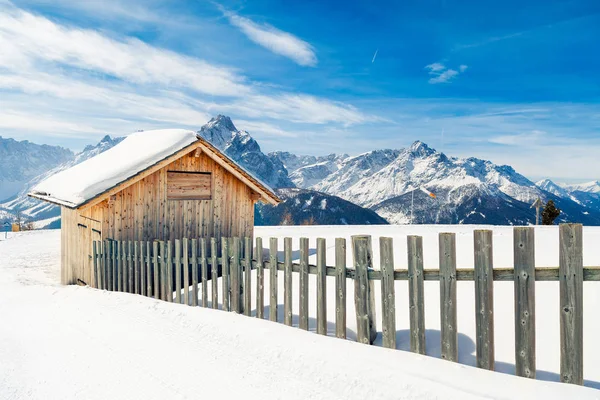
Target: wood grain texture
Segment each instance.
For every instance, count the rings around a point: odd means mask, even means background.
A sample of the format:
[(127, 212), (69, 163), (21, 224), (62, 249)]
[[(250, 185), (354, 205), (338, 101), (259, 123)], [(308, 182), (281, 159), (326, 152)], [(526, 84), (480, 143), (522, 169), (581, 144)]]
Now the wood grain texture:
[(456, 245), (454, 233), (439, 233), (439, 253), (440, 275), (440, 305), (441, 327), (441, 358), (449, 361), (458, 362), (458, 357), (457, 309), (456, 298), (457, 300), (456, 285)]
[(208, 267), (207, 256), (208, 258), (207, 249), (207, 243), (206, 238), (200, 238), (199, 242), (200, 246), (200, 266), (202, 286), (201, 303), (201, 307), (208, 307)]
[(536, 345), (535, 322), (535, 232), (533, 227), (515, 227), (513, 231), (514, 253), (514, 275), (515, 297), (515, 347), (516, 375), (534, 379), (536, 375)]
[(425, 317), (424, 288), (423, 257), (423, 242), (421, 236), (407, 236), (407, 243), (408, 267), (409, 295), (409, 315), (410, 337), (410, 350), (415, 353), (426, 354)]
[[(366, 344), (372, 344), (376, 335), (375, 320), (372, 318), (374, 310), (370, 310), (373, 306), (370, 301), (371, 293), (368, 276), (369, 269), (372, 269), (372, 248), (370, 236), (352, 236), (352, 244), (354, 269), (356, 274), (354, 278), (354, 295), (357, 324), (357, 341)], [(372, 334), (375, 330), (375, 335)]]
[(218, 244), (216, 238), (212, 237), (211, 240), (211, 279), (212, 287), (211, 285), (212, 303), (212, 309), (218, 309), (219, 300), (218, 299)]
[(184, 304), (189, 305), (191, 304), (190, 287), (190, 270), (189, 247), (189, 240), (185, 236), (182, 240), (182, 263), (183, 285), (183, 300)]
[(256, 302), (256, 317), (260, 319), (264, 319), (264, 274), (263, 251), (263, 245), (262, 238), (258, 237), (256, 239), (256, 254), (257, 286), (256, 293), (257, 291)]
[(195, 239), (191, 239), (191, 265), (192, 285), (190, 293), (191, 295), (191, 306), (197, 307), (199, 303), (198, 301), (199, 293), (199, 276), (198, 253), (198, 240), (194, 238)]
[(222, 244), (221, 248), (222, 254), (222, 273), (223, 297), (223, 310), (230, 311), (230, 295), (231, 297), (230, 288), (230, 267), (229, 246), (229, 242), (228, 238), (223, 237), (222, 240)]
[(562, 382), (583, 385), (583, 243), (582, 224), (561, 224), (559, 228), (560, 308), (560, 315), (561, 361), (560, 370)]
[(167, 171), (167, 192), (168, 200), (211, 200), (212, 196), (212, 174), (207, 173), (176, 171)]
[(317, 272), (316, 276), (317, 290), (317, 333), (323, 335), (327, 335), (327, 284), (326, 252), (326, 240), (323, 238), (317, 238)]
[(175, 287), (174, 285), (175, 293), (175, 302), (180, 305), (182, 302), (181, 288), (182, 284), (182, 276), (181, 253), (181, 243), (180, 239), (175, 239), (174, 242), (175, 256), (174, 260), (175, 276)]
[(286, 237), (284, 240), (284, 324), (288, 326), (292, 326), (292, 305), (293, 297), (292, 284), (293, 280), (292, 267), (292, 238)]
[(347, 277), (346, 266), (346, 239), (342, 238), (336, 238), (335, 243), (335, 270), (336, 292), (336, 337), (344, 339), (346, 338), (346, 327), (347, 323), (346, 320), (347, 316), (346, 307), (346, 281)]
[(232, 243), (232, 255), (230, 267), (231, 289), (231, 311), (238, 313), (241, 313), (242, 305), (240, 289), (241, 288), (240, 275), (241, 277), (240, 268), (240, 241), (239, 237), (234, 237)]
[(270, 240), (270, 248), (269, 269), (270, 277), (269, 282), (270, 286), (269, 317), (271, 321), (277, 322), (278, 318), (278, 271), (277, 264), (278, 260), (277, 256), (278, 252), (278, 239), (271, 237)]
[(161, 275), (161, 271), (158, 260), (159, 242), (155, 240), (152, 244), (153, 253), (152, 254), (152, 258), (154, 281), (154, 289), (153, 294), (155, 299), (165, 299), (161, 297), (162, 293), (161, 280), (162, 282)]
[(167, 240), (166, 245), (166, 257), (165, 264), (166, 286), (166, 297), (168, 302), (173, 302), (173, 289), (174, 291), (173, 282), (174, 271), (173, 268), (173, 257), (172, 242)]
[(384, 347), (396, 349), (396, 322), (395, 299), (394, 265), (393, 250), (393, 239), (388, 237), (380, 237), (380, 270), (382, 275), (381, 284), (382, 312), (382, 343)]
[(299, 328), (305, 330), (309, 330), (308, 309), (308, 304), (309, 300), (308, 296), (309, 290), (308, 281), (309, 269), (308, 265), (309, 251), (309, 242), (308, 238), (302, 237), (300, 239), (300, 250), (299, 289)]
[(474, 230), (474, 237), (475, 309), (476, 331), (476, 359), (477, 367), (490, 370), (494, 370), (495, 363), (494, 342), (494, 328), (493, 273), (493, 232), (490, 230)]
[(244, 242), (245, 265), (244, 268), (244, 314), (250, 317), (252, 308), (251, 299), (251, 281), (252, 259), (252, 252), (253, 248), (252, 243), (252, 239), (249, 237), (245, 237)]

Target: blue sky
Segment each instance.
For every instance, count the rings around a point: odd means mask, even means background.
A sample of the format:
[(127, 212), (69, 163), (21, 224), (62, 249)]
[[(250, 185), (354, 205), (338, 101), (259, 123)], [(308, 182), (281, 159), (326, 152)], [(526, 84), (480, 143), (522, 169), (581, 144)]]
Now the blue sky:
[(510, 165), (531, 178), (550, 177), (565, 181), (600, 179), (600, 42), (600, 3), (596, 1), (511, 1), (496, 2), (436, 0), (406, 1), (234, 1), (92, 0), (77, 2), (62, 0), (0, 0), (0, 135), (79, 149), (107, 134), (122, 135), (138, 129), (182, 127), (197, 129), (216, 113), (231, 115), (238, 128), (248, 130), (266, 151), (283, 150), (307, 154), (338, 152), (354, 154), (380, 148), (401, 148), (418, 139), (451, 155), (479, 157)]

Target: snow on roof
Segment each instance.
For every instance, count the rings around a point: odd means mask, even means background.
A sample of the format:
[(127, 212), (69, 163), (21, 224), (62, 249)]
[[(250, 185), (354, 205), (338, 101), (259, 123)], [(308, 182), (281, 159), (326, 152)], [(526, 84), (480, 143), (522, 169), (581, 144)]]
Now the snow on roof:
[[(30, 194), (37, 198), (73, 208), (77, 207), (134, 176), (199, 140), (206, 142), (198, 138), (196, 132), (183, 129), (166, 129), (136, 132), (126, 137), (121, 143), (102, 153), (70, 168), (54, 175), (45, 180), (35, 187)], [(276, 198), (274, 191), (229, 158), (215, 149), (238, 168), (261, 185)]]

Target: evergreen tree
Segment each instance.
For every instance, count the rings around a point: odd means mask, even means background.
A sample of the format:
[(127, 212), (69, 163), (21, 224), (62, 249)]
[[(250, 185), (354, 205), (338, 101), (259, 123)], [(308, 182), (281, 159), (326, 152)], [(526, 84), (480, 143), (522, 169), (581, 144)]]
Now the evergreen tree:
[(554, 200), (548, 200), (548, 201), (542, 212), (542, 224), (545, 225), (552, 225), (554, 224), (554, 220), (560, 215), (561, 211), (561, 210), (556, 207), (553, 201)]

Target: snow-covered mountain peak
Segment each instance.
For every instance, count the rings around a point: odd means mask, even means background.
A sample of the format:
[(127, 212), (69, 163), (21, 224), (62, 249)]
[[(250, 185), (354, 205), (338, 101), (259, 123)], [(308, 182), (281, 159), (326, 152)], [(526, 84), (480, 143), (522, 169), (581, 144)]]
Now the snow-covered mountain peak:
[(567, 188), (571, 191), (577, 191), (589, 193), (600, 193), (600, 183), (597, 179), (593, 181), (580, 184), (578, 184), (568, 185)]
[(198, 131), (198, 134), (213, 144), (213, 145), (223, 151), (227, 145), (238, 131), (237, 129), (229, 117), (223, 115), (219, 115), (214, 117)]
[(436, 153), (436, 150), (431, 148), (425, 143), (419, 140), (417, 140), (409, 147), (406, 150), (416, 157), (426, 157), (435, 153)]

